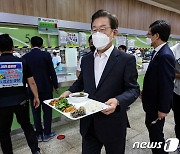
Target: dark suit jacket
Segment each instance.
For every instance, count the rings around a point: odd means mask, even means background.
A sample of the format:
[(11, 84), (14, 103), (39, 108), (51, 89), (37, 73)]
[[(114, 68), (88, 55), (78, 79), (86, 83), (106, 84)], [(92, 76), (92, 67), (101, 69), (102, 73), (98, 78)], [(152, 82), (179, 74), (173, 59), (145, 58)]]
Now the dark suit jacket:
[[(127, 119), (126, 110), (128, 106), (136, 100), (139, 95), (139, 85), (137, 84), (137, 80), (138, 74), (137, 74), (135, 57), (125, 53), (119, 51), (118, 49), (114, 48), (109, 58), (97, 87), (97, 89), (95, 84), (94, 67), (94, 57), (93, 52), (82, 58), (81, 69), (81, 73), (79, 77), (69, 90), (73, 92), (85, 90), (84, 91), (89, 94), (89, 98), (105, 103), (107, 101), (111, 98), (117, 98), (119, 102), (120, 106), (117, 107), (115, 112), (109, 115), (106, 115), (100, 112), (91, 116), (81, 119), (80, 129), (81, 135), (85, 135), (93, 118), (95, 128), (102, 139), (105, 135), (110, 141), (113, 137), (115, 140), (117, 131), (121, 131), (121, 129), (125, 129), (127, 125)], [(109, 130), (108, 126), (112, 126), (113, 130)]]
[(173, 83), (175, 76), (175, 60), (172, 52), (168, 46), (167, 44), (161, 48), (157, 54), (150, 63), (144, 78), (144, 82), (142, 96), (142, 101), (145, 112), (149, 113), (153, 113), (159, 111), (164, 113), (168, 113), (170, 111), (170, 107), (172, 102), (173, 95), (174, 81)]
[(54, 88), (58, 88), (58, 86), (57, 77), (53, 66), (52, 59), (50, 53), (42, 51), (38, 48), (35, 48), (30, 51), (30, 52), (23, 56), (23, 57), (27, 62), (32, 70), (33, 76), (37, 85), (38, 91), (39, 94), (52, 93), (53, 89), (54, 86)]

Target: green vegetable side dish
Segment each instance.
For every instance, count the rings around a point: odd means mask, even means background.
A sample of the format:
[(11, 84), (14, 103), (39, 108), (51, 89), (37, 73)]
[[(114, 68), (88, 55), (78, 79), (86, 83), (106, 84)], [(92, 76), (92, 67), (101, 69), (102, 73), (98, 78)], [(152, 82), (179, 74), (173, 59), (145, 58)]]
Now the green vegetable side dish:
[(61, 100), (60, 98), (56, 104), (55, 103), (55, 108), (63, 112), (66, 108), (73, 106), (72, 104), (69, 104), (67, 99), (65, 98), (61, 98)]

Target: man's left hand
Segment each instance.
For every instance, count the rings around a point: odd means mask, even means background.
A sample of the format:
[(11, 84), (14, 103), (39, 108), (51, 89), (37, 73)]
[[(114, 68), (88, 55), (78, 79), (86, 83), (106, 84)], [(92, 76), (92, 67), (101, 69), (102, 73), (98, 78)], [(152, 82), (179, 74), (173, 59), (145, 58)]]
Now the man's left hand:
[(34, 99), (33, 103), (34, 101), (34, 106), (35, 108), (39, 107), (40, 103), (40, 102), (39, 98), (34, 98)]
[(108, 108), (102, 111), (101, 112), (107, 115), (108, 115), (114, 112), (118, 104), (118, 100), (115, 98), (111, 98), (113, 99), (110, 99), (106, 102), (104, 103), (109, 106)]

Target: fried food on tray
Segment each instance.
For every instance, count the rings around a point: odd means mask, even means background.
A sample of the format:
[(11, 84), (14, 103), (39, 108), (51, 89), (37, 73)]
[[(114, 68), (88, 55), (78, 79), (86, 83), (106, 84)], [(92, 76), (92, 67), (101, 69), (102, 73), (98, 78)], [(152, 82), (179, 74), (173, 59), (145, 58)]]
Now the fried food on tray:
[(49, 103), (51, 106), (55, 106), (55, 104), (59, 101), (56, 99), (54, 100), (53, 100)]
[(77, 109), (73, 106), (71, 106), (67, 108), (62, 112), (72, 112)]

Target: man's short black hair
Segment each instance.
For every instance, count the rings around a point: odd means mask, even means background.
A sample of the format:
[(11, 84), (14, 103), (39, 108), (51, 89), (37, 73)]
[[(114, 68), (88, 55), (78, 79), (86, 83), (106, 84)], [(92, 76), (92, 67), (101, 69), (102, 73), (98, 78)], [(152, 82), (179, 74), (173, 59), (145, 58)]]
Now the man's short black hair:
[(171, 27), (169, 23), (168, 23), (164, 20), (158, 20), (156, 21), (149, 26), (149, 27), (151, 30), (152, 35), (156, 34), (157, 33), (158, 33), (161, 40), (165, 42), (167, 42), (171, 32)]
[(38, 36), (35, 36), (31, 38), (31, 45), (34, 47), (40, 47), (38, 48), (42, 47), (43, 43), (43, 39), (42, 38)]
[(126, 52), (127, 48), (125, 45), (120, 45), (118, 48), (118, 49), (121, 48), (126, 51), (124, 52)]
[(7, 34), (3, 34), (1, 35), (0, 36), (0, 50), (1, 52), (10, 51), (13, 49), (13, 41), (11, 37)]
[(118, 20), (116, 16), (114, 15), (113, 15), (107, 11), (105, 10), (99, 10), (93, 14), (91, 23), (91, 27), (92, 27), (92, 23), (93, 23), (95, 19), (102, 17), (107, 17), (109, 19), (110, 23), (111, 29), (117, 29), (118, 27)]
[(90, 37), (88, 39), (89, 44), (90, 44), (90, 40), (92, 40), (92, 35), (90, 35)]

